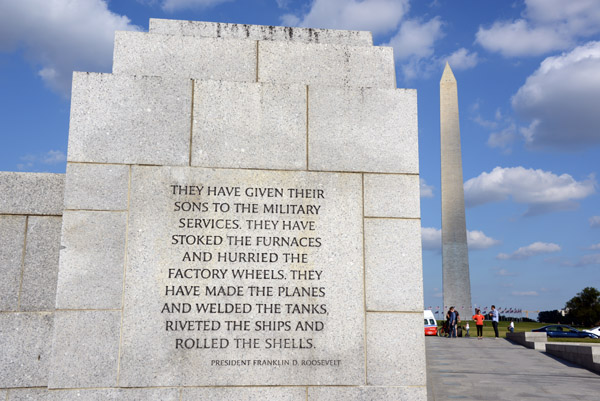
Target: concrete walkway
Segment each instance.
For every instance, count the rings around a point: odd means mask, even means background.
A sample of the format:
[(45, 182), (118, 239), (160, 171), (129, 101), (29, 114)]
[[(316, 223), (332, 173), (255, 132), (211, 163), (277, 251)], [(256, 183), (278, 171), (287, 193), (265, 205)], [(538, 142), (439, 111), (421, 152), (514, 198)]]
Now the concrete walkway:
[(480, 341), (473, 337), (452, 339), (435, 337), (426, 337), (428, 399), (433, 401), (462, 399), (483, 401), (492, 400), (598, 400), (600, 396), (600, 375), (567, 362), (538, 351), (514, 344), (504, 339), (486, 338)]

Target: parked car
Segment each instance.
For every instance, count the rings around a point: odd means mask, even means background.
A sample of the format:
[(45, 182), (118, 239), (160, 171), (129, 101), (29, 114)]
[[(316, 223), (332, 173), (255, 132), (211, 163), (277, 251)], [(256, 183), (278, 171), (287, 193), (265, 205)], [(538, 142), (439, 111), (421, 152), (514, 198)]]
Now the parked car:
[(583, 331), (597, 335), (599, 338), (600, 336), (600, 326), (599, 326)]
[(425, 336), (430, 335), (434, 336), (438, 335), (437, 328), (437, 322), (431, 310), (425, 310), (424, 313), (424, 324)]
[(582, 331), (576, 329), (570, 326), (566, 325), (550, 325), (531, 330), (534, 332), (546, 332), (548, 337), (555, 338), (560, 338), (558, 337), (567, 338), (599, 338), (599, 336), (595, 334)]

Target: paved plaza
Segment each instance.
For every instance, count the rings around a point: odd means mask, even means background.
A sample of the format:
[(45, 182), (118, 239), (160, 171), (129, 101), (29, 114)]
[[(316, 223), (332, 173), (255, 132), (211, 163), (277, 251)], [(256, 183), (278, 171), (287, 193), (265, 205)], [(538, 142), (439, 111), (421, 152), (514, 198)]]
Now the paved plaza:
[(514, 344), (504, 339), (486, 338), (480, 341), (473, 337), (452, 339), (435, 337), (426, 337), (428, 400), (520, 400), (597, 400), (600, 393), (600, 375), (578, 366), (543, 353)]

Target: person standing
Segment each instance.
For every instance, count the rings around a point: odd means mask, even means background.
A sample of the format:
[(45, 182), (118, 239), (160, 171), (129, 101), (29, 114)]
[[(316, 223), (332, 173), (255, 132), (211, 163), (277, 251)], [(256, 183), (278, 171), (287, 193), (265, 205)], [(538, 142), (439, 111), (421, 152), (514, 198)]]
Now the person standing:
[(491, 311), (489, 315), (492, 321), (492, 325), (494, 329), (495, 334), (495, 338), (498, 339), (499, 337), (498, 325), (499, 321), (499, 314), (497, 310), (495, 309), (495, 305), (491, 305)]
[(456, 328), (457, 322), (455, 309), (452, 305), (447, 313), (448, 329), (449, 327), (450, 338), (455, 338), (457, 337)]
[(485, 316), (481, 314), (480, 308), (476, 308), (475, 315), (473, 315), (473, 319), (476, 323), (477, 333), (477, 338), (482, 340), (483, 336), (483, 322), (485, 318)]

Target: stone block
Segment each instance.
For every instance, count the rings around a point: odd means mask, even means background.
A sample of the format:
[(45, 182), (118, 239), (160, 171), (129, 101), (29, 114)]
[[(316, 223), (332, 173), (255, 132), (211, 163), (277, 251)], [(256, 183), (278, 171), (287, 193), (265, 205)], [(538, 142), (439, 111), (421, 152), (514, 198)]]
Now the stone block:
[[(356, 385), (364, 383), (364, 319), (361, 176), (357, 174), (313, 173), (302, 171), (274, 171), (132, 166), (132, 173), (120, 377), (120, 385), (129, 387), (158, 386), (253, 386)], [(231, 205), (228, 211), (213, 208), (215, 203)], [(197, 321), (206, 321), (210, 327), (198, 326)], [(178, 327), (192, 327), (192, 331), (182, 332)], [(191, 213), (192, 201), (200, 208)], [(239, 322), (240, 327), (229, 326), (228, 322)], [(202, 212), (203, 201), (211, 206)], [(236, 205), (257, 205), (239, 209)], [(203, 244), (197, 243), (198, 236), (203, 236)], [(253, 294), (251, 287), (262, 289)]]
[(65, 209), (110, 210), (123, 210), (127, 209), (127, 202), (129, 179), (129, 166), (125, 165), (90, 164), (68, 163), (67, 168), (65, 192)]
[(296, 83), (311, 85), (326, 85), (346, 87), (368, 87), (392, 89), (396, 87), (395, 71), (392, 47), (384, 47), (348, 46), (329, 44), (311, 44), (275, 41), (259, 41), (258, 46), (258, 81), (282, 84)]
[(159, 35), (140, 32), (118, 31), (115, 34), (115, 41), (113, 65), (113, 74), (142, 75), (187, 78), (206, 80), (219, 80), (243, 82), (256, 82), (256, 58), (257, 50), (255, 41), (185, 36)]
[(20, 302), (20, 311), (54, 311), (55, 304), (61, 234), (61, 216), (29, 216), (27, 230), (27, 239)]
[(371, 217), (420, 218), (420, 198), (419, 175), (364, 174), (365, 210), (365, 215)]
[(114, 311), (56, 311), (55, 316), (54, 333), (52, 343), (52, 357), (50, 367), (48, 388), (61, 388), (112, 387), (117, 386), (119, 340), (121, 313)]
[(49, 313), (2, 313), (0, 317), (0, 388), (35, 387), (43, 387), (47, 385), (50, 348), (50, 340), (52, 336), (53, 315)]
[[(366, 300), (367, 311), (423, 311), (423, 281), (422, 276), (421, 227), (420, 220), (414, 219), (366, 219), (365, 220), (365, 264)], [(402, 283), (402, 285), (395, 285), (390, 283)]]
[(21, 276), (23, 260), (23, 253), (25, 244), (26, 220), (26, 216), (0, 216), (0, 257), (0, 311), (13, 311), (18, 310), (18, 306)]
[(375, 386), (426, 386), (425, 347), (423, 325), (423, 311), (415, 313), (367, 313), (367, 384)]
[(270, 40), (291, 42), (350, 45), (357, 46), (372, 46), (373, 42), (371, 32), (365, 31), (355, 31), (274, 26), (252, 25), (211, 22), (179, 20), (157, 19), (151, 18), (149, 24), (149, 32), (155, 34), (164, 34), (184, 36), (192, 36), (231, 39), (264, 40)]
[(61, 215), (63, 208), (64, 174), (37, 173), (0, 172), (0, 214), (54, 215)]
[(379, 401), (383, 400), (406, 401), (426, 401), (427, 397), (426, 386), (384, 387), (365, 386), (361, 387), (308, 387), (308, 401)]
[(196, 166), (242, 168), (278, 169), (306, 169), (306, 87), (299, 85), (281, 85), (208, 81), (196, 81), (194, 95), (194, 118), (192, 144), (192, 165)]
[(70, 401), (74, 400), (95, 401), (179, 401), (179, 389), (167, 388), (165, 389), (84, 389), (62, 390), (34, 389), (11, 390), (8, 401)]
[(75, 72), (73, 79), (69, 138), (68, 161), (124, 164), (189, 165), (189, 142), (191, 126), (191, 107), (192, 85), (191, 80)]
[(309, 170), (380, 172), (418, 174), (418, 167), (417, 103), (416, 90), (312, 86), (309, 89)]
[(225, 388), (213, 387), (211, 388), (201, 388), (183, 389), (181, 401), (228, 401), (232, 400), (241, 401), (261, 401), (266, 400), (289, 401), (306, 401), (306, 389), (302, 387), (243, 387)]
[(116, 309), (121, 308), (124, 266), (127, 212), (65, 211), (63, 217), (62, 240), (62, 248), (60, 258), (56, 302), (56, 309)]

